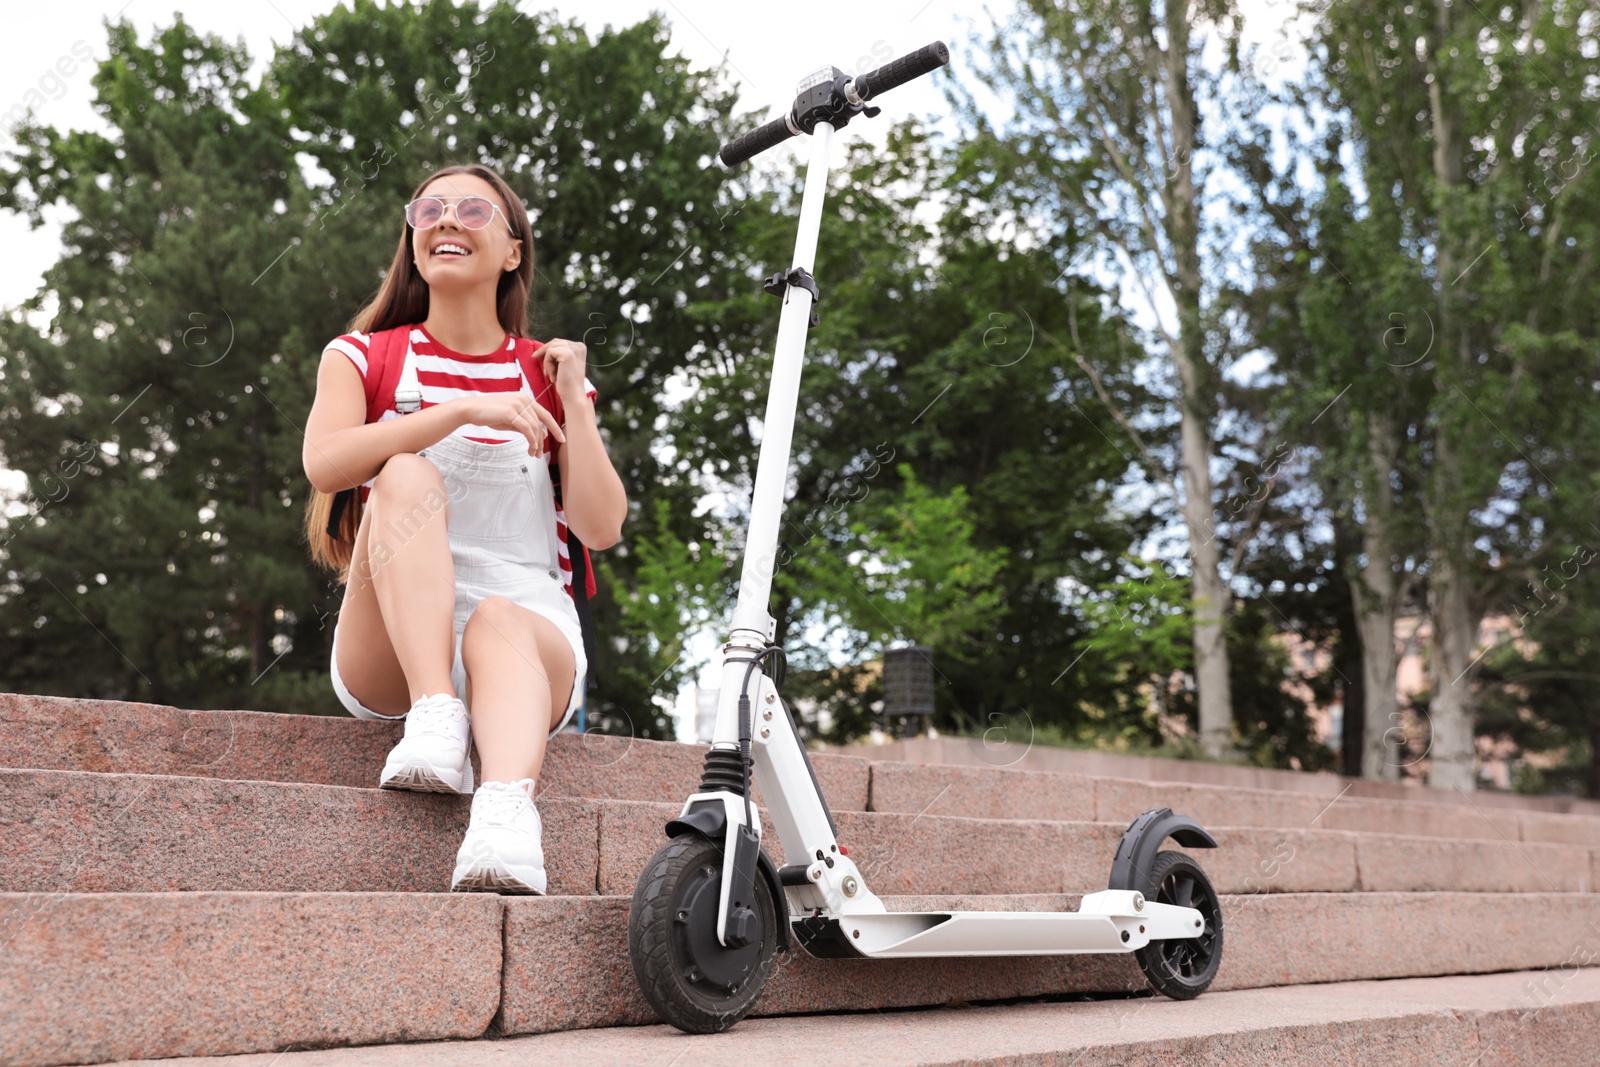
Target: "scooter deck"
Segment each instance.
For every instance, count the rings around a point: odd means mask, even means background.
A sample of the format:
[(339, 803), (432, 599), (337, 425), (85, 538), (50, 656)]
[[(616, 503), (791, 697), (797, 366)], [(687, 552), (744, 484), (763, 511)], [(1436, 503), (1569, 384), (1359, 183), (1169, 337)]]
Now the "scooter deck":
[(1041, 955), (1126, 952), (1142, 948), (1153, 940), (1199, 937), (1204, 933), (1204, 920), (1197, 909), (1153, 902), (1126, 891), (1106, 891), (1085, 896), (1077, 913), (972, 911), (864, 913), (794, 917), (791, 929), (811, 954), (831, 958), (868, 957), (875, 958), (1001, 955)]

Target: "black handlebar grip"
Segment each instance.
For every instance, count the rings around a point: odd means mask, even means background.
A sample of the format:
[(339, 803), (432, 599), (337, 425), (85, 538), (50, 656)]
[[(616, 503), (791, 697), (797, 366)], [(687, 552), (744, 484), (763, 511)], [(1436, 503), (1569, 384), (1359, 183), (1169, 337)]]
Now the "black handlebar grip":
[(787, 115), (769, 122), (723, 146), (718, 154), (725, 165), (732, 167), (794, 136), (789, 128)]
[(914, 52), (903, 56), (856, 79), (854, 88), (859, 97), (866, 100), (933, 71), (946, 64), (949, 59), (948, 49), (942, 41), (937, 41)]

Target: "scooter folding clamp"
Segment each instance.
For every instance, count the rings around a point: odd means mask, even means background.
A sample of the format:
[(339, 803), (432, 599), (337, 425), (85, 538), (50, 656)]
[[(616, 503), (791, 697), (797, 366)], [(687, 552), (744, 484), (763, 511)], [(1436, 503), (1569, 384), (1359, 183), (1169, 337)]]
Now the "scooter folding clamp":
[(820, 302), (820, 293), (814, 278), (804, 267), (794, 267), (787, 273), (775, 273), (764, 280), (762, 289), (773, 295), (784, 298), (790, 285), (796, 285), (809, 291), (813, 297), (807, 326), (816, 326), (819, 321), (816, 305)]

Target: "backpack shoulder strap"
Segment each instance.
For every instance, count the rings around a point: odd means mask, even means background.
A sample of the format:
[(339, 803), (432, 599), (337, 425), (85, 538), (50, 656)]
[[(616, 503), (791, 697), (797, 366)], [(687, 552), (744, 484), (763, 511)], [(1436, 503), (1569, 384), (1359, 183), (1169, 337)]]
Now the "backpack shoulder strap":
[[(589, 551), (568, 524), (567, 529), (568, 552), (573, 568), (573, 591), (589, 665), (586, 688), (594, 688), (599, 681), (593, 625), (591, 619), (589, 602), (597, 593), (598, 587)], [(518, 338), (515, 347), (516, 355), (530, 390), (536, 390), (535, 354), (544, 344), (527, 338)], [(556, 505), (561, 506), (562, 498), (559, 462), (549, 462), (549, 471)], [(542, 405), (547, 399), (535, 395)]]
[[(535, 358), (538, 351), (543, 347), (543, 343), (529, 338), (518, 338), (515, 347), (517, 358), (530, 390), (534, 392), (535, 399), (542, 405), (550, 409), (551, 391), (548, 385), (541, 391), (535, 384), (540, 378), (536, 377), (535, 370), (539, 365)], [(542, 369), (538, 373), (542, 378)]]
[[(403, 364), (409, 365), (409, 361), (402, 358), (394, 358), (397, 347), (403, 355), (409, 353), (409, 325), (369, 334), (367, 349), (367, 370), (364, 380), (367, 424), (378, 421), (387, 406), (384, 399), (394, 394)], [(357, 486), (337, 491), (332, 501), (326, 532), (331, 539), (339, 541), (342, 516), (357, 492)], [(417, 397), (420, 404), (420, 389)]]
[(408, 362), (410, 326), (403, 325), (373, 334), (369, 344), (368, 363), (367, 422), (377, 422), (388, 407), (388, 399), (395, 396), (402, 372)]

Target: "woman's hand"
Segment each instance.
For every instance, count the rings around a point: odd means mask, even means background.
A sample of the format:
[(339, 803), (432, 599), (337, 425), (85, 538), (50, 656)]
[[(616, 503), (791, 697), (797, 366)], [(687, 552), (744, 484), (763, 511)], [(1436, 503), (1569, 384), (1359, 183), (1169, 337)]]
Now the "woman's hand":
[(582, 399), (587, 395), (584, 386), (586, 378), (586, 347), (583, 343), (564, 339), (552, 339), (540, 349), (543, 370), (547, 381), (554, 383), (558, 394), (565, 404), (569, 400)]
[(543, 455), (547, 434), (553, 434), (558, 442), (565, 443), (565, 434), (553, 414), (524, 392), (481, 394), (458, 398), (447, 403), (459, 405), (459, 412), (463, 424), (471, 423), (523, 434), (529, 440), (529, 455)]

